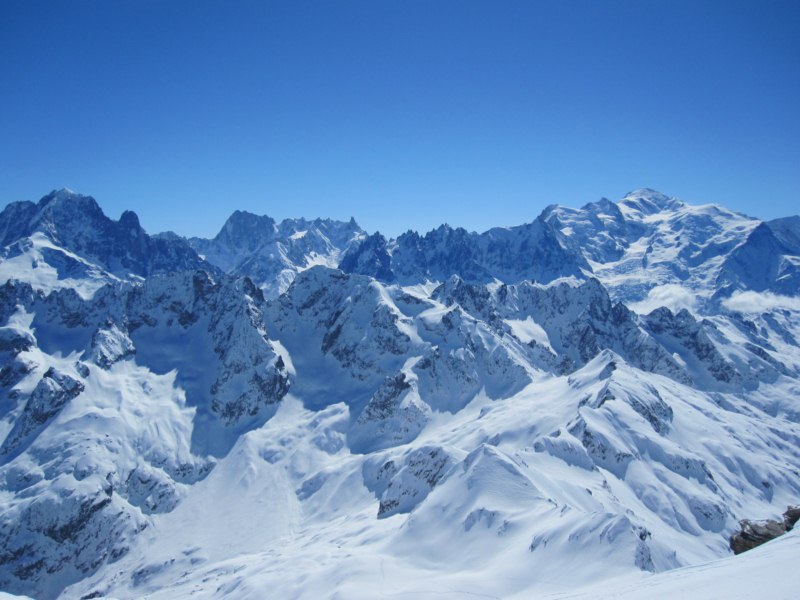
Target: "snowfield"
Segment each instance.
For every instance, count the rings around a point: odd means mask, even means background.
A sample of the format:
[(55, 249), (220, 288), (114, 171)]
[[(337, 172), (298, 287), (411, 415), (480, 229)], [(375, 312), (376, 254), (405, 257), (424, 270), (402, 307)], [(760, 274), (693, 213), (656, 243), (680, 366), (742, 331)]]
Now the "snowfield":
[(792, 570), (800, 547), (800, 536), (795, 532), (790, 532), (783, 537), (740, 556), (725, 558), (652, 576), (636, 576), (609, 581), (577, 592), (542, 596), (547, 600), (621, 599), (626, 600), (651, 599), (655, 600), (725, 598), (733, 600), (745, 600), (767, 596), (778, 599), (797, 598), (800, 580)]
[(0, 500), (0, 591), (37, 598), (552, 598), (794, 598), (798, 588), (796, 530), (740, 556), (732, 556), (727, 540), (743, 518), (773, 518), (800, 501), (800, 247), (800, 221), (784, 219), (769, 225), (715, 206), (692, 207), (651, 190), (636, 190), (616, 204), (605, 199), (576, 210), (552, 206), (531, 224), (477, 234), (443, 227), (423, 236), (410, 232), (393, 241), (364, 233), (354, 222), (275, 220), (236, 212), (213, 241), (144, 233), (132, 212), (112, 222), (92, 199), (62, 189), (35, 203), (12, 203), (0, 215)]

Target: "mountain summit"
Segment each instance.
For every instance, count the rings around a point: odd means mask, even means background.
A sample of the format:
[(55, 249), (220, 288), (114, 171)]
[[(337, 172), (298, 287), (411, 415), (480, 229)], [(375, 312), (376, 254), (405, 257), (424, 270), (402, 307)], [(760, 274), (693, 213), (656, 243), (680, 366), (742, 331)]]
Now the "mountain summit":
[(46, 289), (75, 286), (85, 296), (104, 283), (114, 280), (202, 268), (204, 263), (183, 239), (152, 238), (143, 230), (135, 212), (125, 211), (118, 222), (108, 218), (91, 196), (85, 196), (64, 188), (44, 196), (38, 203), (26, 202), (10, 203), (0, 214), (0, 231), (3, 261), (0, 265), (0, 276), (15, 277)]
[(269, 296), (276, 296), (285, 291), (298, 273), (314, 265), (336, 266), (345, 251), (365, 237), (365, 233), (352, 218), (348, 223), (326, 219), (287, 219), (279, 223), (267, 216), (260, 216), (236, 210), (213, 239), (190, 238), (187, 242), (210, 263), (231, 274), (248, 276), (260, 286)]
[(625, 195), (619, 204), (622, 209), (626, 211), (636, 212), (643, 216), (647, 216), (668, 211), (672, 212), (682, 208), (686, 205), (677, 198), (666, 196), (665, 194), (649, 188), (641, 188), (632, 191)]

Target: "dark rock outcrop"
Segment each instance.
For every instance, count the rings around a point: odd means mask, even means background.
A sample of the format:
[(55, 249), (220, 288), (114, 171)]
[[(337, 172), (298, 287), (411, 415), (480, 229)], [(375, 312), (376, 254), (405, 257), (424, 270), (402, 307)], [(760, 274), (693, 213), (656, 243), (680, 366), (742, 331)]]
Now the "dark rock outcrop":
[(732, 551), (737, 554), (750, 550), (782, 535), (788, 531), (792, 530), (795, 524), (800, 518), (800, 506), (788, 507), (781, 521), (771, 519), (756, 521), (746, 519), (740, 520), (740, 531), (730, 537), (730, 546)]

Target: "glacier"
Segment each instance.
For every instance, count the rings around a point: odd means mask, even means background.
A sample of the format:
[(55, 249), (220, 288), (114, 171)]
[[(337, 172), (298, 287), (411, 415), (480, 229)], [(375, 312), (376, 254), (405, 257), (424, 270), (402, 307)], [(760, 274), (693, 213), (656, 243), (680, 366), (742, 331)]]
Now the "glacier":
[(212, 240), (145, 232), (131, 210), (114, 222), (91, 197), (59, 189), (34, 202), (10, 203), (0, 214), (0, 592), (37, 598), (271, 598), (586, 597), (673, 597), (691, 587), (688, 597), (740, 597), (766, 589), (775, 598), (790, 598), (800, 582), (788, 562), (798, 546), (796, 531), (744, 555), (732, 557), (727, 541), (740, 519), (774, 517), (800, 499), (800, 218), (763, 222), (716, 205), (694, 206), (649, 189), (638, 189), (616, 202), (604, 198), (578, 209), (552, 205), (529, 224), (474, 233), (444, 225), (424, 235), (411, 231), (391, 240), (346, 221), (269, 218), (236, 210)]

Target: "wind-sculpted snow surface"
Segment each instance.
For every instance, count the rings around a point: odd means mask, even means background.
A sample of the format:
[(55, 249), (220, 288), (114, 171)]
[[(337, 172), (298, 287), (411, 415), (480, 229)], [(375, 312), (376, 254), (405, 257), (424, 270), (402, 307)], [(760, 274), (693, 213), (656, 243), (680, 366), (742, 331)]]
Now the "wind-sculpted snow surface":
[[(185, 240), (172, 233), (149, 238), (127, 212), (118, 222), (108, 220), (92, 199), (62, 190), (34, 203), (9, 204), (0, 219), (3, 241), (0, 280), (0, 590), (40, 598), (219, 598), (532, 597), (580, 590), (592, 597), (610, 577), (625, 582), (625, 594), (647, 575), (728, 556), (728, 539), (741, 518), (770, 518), (800, 499), (800, 306), (794, 272), (800, 237), (796, 218), (763, 224), (719, 207), (694, 207), (650, 190), (636, 190), (618, 203), (603, 200), (575, 209), (552, 206), (530, 224), (476, 234), (444, 226), (423, 236), (410, 232), (393, 241), (361, 231), (354, 222), (275, 220), (237, 211), (214, 240)], [(696, 582), (703, 570), (675, 573)]]

